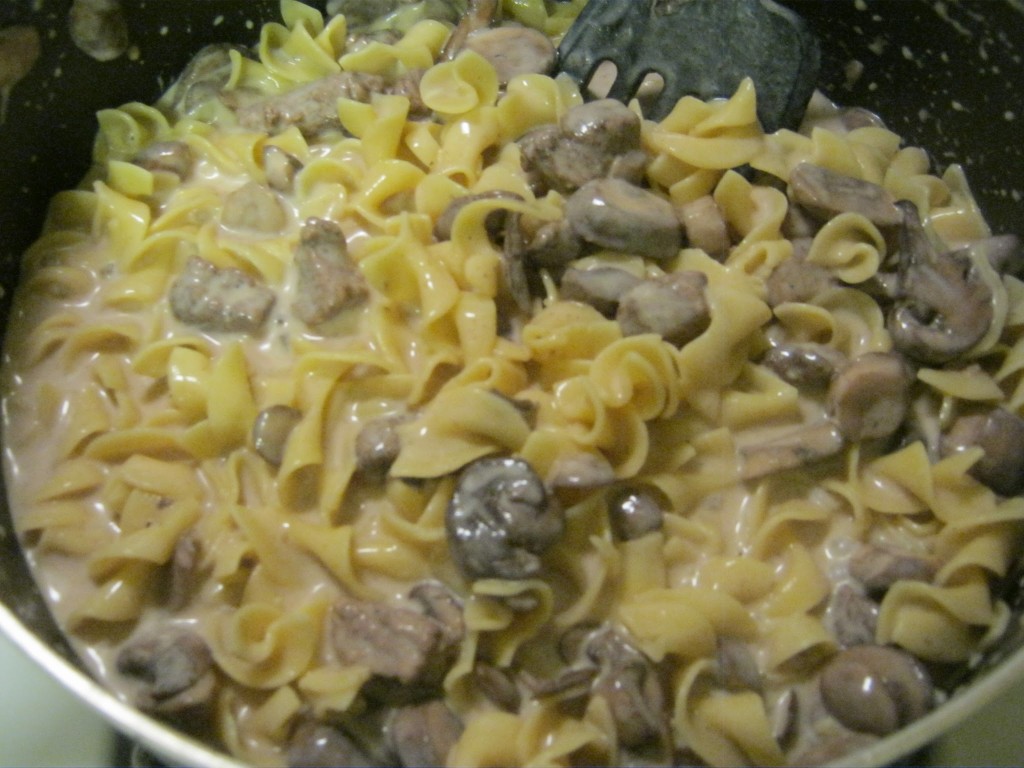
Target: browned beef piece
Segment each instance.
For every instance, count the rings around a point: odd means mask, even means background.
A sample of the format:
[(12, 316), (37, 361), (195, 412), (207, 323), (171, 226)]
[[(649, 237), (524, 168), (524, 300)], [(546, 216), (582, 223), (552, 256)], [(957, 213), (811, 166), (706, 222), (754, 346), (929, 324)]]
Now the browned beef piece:
[[(413, 606), (348, 600), (337, 603), (330, 616), (330, 636), (335, 652), (342, 663), (367, 667), (373, 675), (362, 690), (371, 699), (397, 704), (421, 701), (437, 694), (444, 677), (456, 657), (462, 633), (456, 629), (448, 618), (438, 618)], [(415, 602), (426, 607), (421, 595)]]
[(184, 323), (212, 332), (255, 332), (263, 325), (275, 301), (275, 295), (272, 290), (241, 270), (233, 268), (219, 268), (200, 257), (193, 257), (171, 287), (169, 299), (174, 316)]
[(277, 134), (295, 125), (306, 137), (314, 137), (324, 132), (342, 129), (338, 113), (338, 101), (343, 98), (368, 103), (375, 94), (403, 95), (410, 99), (410, 114), (420, 115), (426, 111), (419, 94), (420, 73), (412, 72), (396, 79), (367, 73), (342, 72), (329, 75), (281, 94), (271, 96), (238, 109), (237, 113), (240, 124), (245, 128), (269, 134)]
[(333, 319), (343, 310), (362, 302), (368, 294), (368, 287), (356, 264), (349, 257), (344, 236), (339, 226), (330, 220), (313, 218), (306, 221), (302, 229), (300, 242), (295, 253), (295, 265), (298, 274), (296, 298), (292, 306), (295, 316), (310, 326), (315, 326)]

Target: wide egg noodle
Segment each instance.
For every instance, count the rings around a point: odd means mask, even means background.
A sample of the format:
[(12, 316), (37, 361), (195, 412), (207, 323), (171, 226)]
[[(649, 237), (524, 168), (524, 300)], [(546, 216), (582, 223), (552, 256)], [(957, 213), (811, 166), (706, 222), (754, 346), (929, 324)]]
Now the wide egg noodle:
[[(336, 659), (326, 617), (339, 600), (394, 602), (424, 580), (445, 583), (462, 600), (465, 631), (441, 688), (465, 727), (447, 759), (458, 766), (612, 764), (625, 760), (610, 702), (597, 695), (582, 705), (526, 694), (517, 711), (502, 710), (480, 690), (477, 663), (550, 681), (563, 669), (555, 643), (566, 631), (610, 623), (659, 666), (675, 750), (711, 765), (783, 764), (788, 756), (771, 711), (788, 685), (805, 693), (816, 684), (813, 672), (839, 648), (828, 620), (830, 594), (847, 566), (832, 551), (859, 542), (887, 543), (935, 560), (933, 577), (893, 584), (880, 603), (876, 638), (939, 664), (964, 664), (999, 634), (1008, 611), (993, 593), (1020, 548), (1024, 503), (998, 496), (968, 474), (982, 452), (974, 448), (937, 461), (919, 440), (889, 451), (854, 442), (828, 463), (745, 482), (737, 451), (766, 430), (777, 433), (823, 414), (760, 360), (772, 331), (852, 357), (893, 350), (882, 309), (861, 287), (883, 268), (893, 243), (859, 213), (836, 215), (816, 233), (806, 258), (838, 279), (834, 288), (769, 307), (765, 281), (795, 253), (786, 232), (786, 182), (803, 162), (877, 184), (916, 205), (934, 241), (954, 248), (991, 235), (959, 165), (935, 176), (926, 153), (881, 126), (762, 133), (750, 80), (724, 100), (683, 99), (661, 122), (641, 120), (647, 183), (678, 207), (710, 195), (734, 242), (723, 262), (691, 246), (659, 264), (601, 252), (589, 264), (616, 263), (640, 278), (693, 269), (706, 277), (710, 324), (681, 348), (652, 333), (624, 337), (621, 326), (585, 304), (563, 300), (550, 273), (514, 333), (500, 332), (504, 254), (487, 232), (495, 214), (558, 222), (567, 203), (560, 192), (536, 193), (522, 169), (519, 138), (583, 103), (580, 87), (564, 76), (521, 75), (502, 88), (487, 59), (469, 51), (437, 64), (450, 28), (421, 20), (399, 36), (349, 48), (347, 21), (283, 0), (281, 22), (263, 26), (254, 59), (231, 50), (228, 95), (246, 101), (346, 73), (398, 78), (425, 69), (419, 89), (430, 119), (419, 116), (407, 95), (337, 100), (338, 129), (310, 137), (293, 126), (271, 135), (239, 126), (232, 108), (212, 97), (173, 119), (166, 98), (156, 107), (133, 104), (100, 112), (93, 167), (81, 186), (53, 199), (41, 236), (26, 254), (8, 344), (6, 408), (18, 481), (11, 490), (18, 532), (31, 547), (40, 578), (61, 588), (54, 563), (69, 562), (77, 588), (57, 614), (76, 642), (174, 623), (195, 627), (211, 649), (219, 680), (211, 729), (235, 757), (260, 764), (281, 764), (290, 733), (303, 718), (355, 721), (366, 711), (371, 670)], [(610, 487), (564, 491), (566, 530), (534, 579), (465, 581), (450, 558), (445, 514), (460, 469), (482, 456), (522, 456), (549, 482), (575, 460), (607, 468), (615, 483), (652, 485), (671, 500), (661, 529), (623, 542), (613, 532)], [(918, 370), (918, 383), (941, 418), (974, 404), (1024, 407), (1024, 288), (972, 251), (973, 263), (994, 295), (992, 327), (962, 361)], [(337, 222), (371, 297), (329, 328), (309, 327), (294, 317), (294, 256), (302, 225), (312, 217)], [(193, 257), (241, 272), (274, 292), (274, 308), (259, 332), (219, 335), (185, 325), (167, 307), (169, 287)], [(273, 190), (284, 224), (266, 231), (228, 226), (223, 215), (232, 195), (248, 183), (271, 187), (263, 157), (272, 146), (298, 161), (290, 188)], [(380, 418), (397, 418), (402, 447), (388, 477), (367, 482), (354, 447), (363, 426)], [(770, 690), (762, 693), (725, 686), (715, 666), (723, 642), (746, 646)], [(257, 414), (274, 405), (295, 413), (277, 465), (256, 454), (250, 433)], [(583, 3), (504, 2), (511, 18), (554, 35), (564, 31)], [(135, 162), (155, 142), (182, 142), (192, 154), (195, 172), (183, 179)], [(178, 555), (196, 549), (193, 591), (175, 614), (162, 596)], [(438, 241), (433, 226), (453, 199), (494, 190), (515, 195), (470, 201), (451, 223), (451, 237)]]
[(828, 268), (845, 284), (857, 284), (862, 283), (875, 275), (886, 255), (885, 239), (875, 226), (861, 214), (847, 213), (834, 217), (816, 234), (807, 256), (807, 262)]
[(788, 204), (785, 194), (779, 190), (750, 184), (740, 174), (730, 170), (722, 178), (714, 189), (713, 198), (721, 210), (730, 229), (740, 237), (740, 241), (730, 252), (726, 262), (729, 267), (737, 271), (764, 279), (781, 263), (789, 259), (793, 253), (793, 247), (790, 241), (783, 237), (781, 230)]
[(761, 698), (744, 693), (736, 694), (721, 689), (712, 682), (714, 674), (711, 662), (703, 659), (691, 663), (679, 676), (674, 703), (673, 724), (697, 753), (714, 765), (754, 764), (761, 765), (779, 765), (784, 759), (771, 730), (771, 726)]

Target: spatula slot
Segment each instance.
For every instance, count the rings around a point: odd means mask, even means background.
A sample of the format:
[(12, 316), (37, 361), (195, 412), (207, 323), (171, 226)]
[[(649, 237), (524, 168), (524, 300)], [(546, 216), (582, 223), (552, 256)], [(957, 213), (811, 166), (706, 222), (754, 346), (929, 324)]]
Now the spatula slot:
[[(584, 90), (587, 97), (597, 99), (608, 97), (615, 87), (619, 76), (618, 66), (611, 60), (604, 60), (599, 63), (588, 81), (586, 81)], [(666, 83), (665, 79), (659, 72), (651, 71), (645, 75), (639, 86), (632, 90), (624, 100), (628, 101), (631, 98), (637, 98), (642, 106), (646, 106), (656, 99), (664, 91)]]
[[(758, 90), (758, 116), (766, 132), (798, 125), (817, 82), (820, 59), (818, 41), (800, 16), (770, 0), (590, 0), (559, 46), (560, 69), (599, 92), (607, 81), (607, 62), (613, 62), (615, 75), (604, 95), (625, 102), (638, 96), (644, 105), (645, 118), (662, 119), (681, 97), (690, 95), (705, 99), (730, 97), (745, 78), (752, 78)], [(652, 72), (660, 77), (660, 86), (650, 84)]]

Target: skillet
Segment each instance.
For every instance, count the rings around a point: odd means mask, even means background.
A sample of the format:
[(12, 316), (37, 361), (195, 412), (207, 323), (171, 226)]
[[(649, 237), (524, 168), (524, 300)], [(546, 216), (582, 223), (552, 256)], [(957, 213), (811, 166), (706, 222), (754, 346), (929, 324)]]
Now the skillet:
[[(1018, 0), (984, 2), (933, 2), (929, 0), (792, 0), (784, 3), (805, 17), (822, 42), (821, 90), (840, 104), (863, 106), (883, 116), (888, 126), (912, 143), (929, 149), (937, 167), (962, 161), (982, 209), (995, 232), (1024, 234), (1024, 92), (1018, 85), (1024, 81), (1024, 8)], [(5, 296), (0, 302), (0, 328), (7, 317), (9, 295), (17, 280), (20, 255), (38, 233), (48, 200), (58, 190), (76, 185), (88, 166), (97, 110), (135, 100), (152, 103), (198, 49), (211, 42), (252, 43), (262, 22), (278, 17), (278, 4), (272, 0), (139, 0), (124, 9), (135, 53), (102, 64), (73, 46), (65, 22), (70, 0), (8, 0), (0, 5), (0, 28), (22, 23), (36, 26), (43, 35), (42, 56), (26, 77), (14, 87), (0, 135), (0, 280)], [(90, 682), (50, 617), (19, 550), (0, 487), (0, 628), (41, 664), (123, 730), (168, 760), (198, 765), (227, 765), (232, 763), (123, 706)], [(1024, 632), (1011, 632), (967, 678), (971, 685), (954, 707), (943, 707), (909, 729), (846, 761), (858, 764), (883, 764), (901, 757), (953, 725), (1024, 672)], [(1005, 591), (1018, 617), (1024, 610), (1024, 596), (1018, 575), (1006, 581)]]

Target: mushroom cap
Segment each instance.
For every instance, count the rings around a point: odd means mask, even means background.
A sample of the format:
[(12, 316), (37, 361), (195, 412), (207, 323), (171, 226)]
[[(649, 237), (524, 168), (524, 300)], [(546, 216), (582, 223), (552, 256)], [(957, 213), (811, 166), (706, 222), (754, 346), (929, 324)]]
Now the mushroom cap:
[(831, 382), (828, 393), (829, 410), (846, 440), (854, 441), (886, 437), (895, 433), (905, 418), (909, 406), (912, 377), (908, 366), (900, 355), (891, 353), (867, 353), (856, 358), (838, 372)]
[(540, 555), (561, 536), (565, 524), (561, 508), (549, 497), (543, 482), (526, 461), (511, 457), (490, 457), (475, 461), (463, 469), (446, 511), (446, 527), (451, 554), (458, 567), (469, 578), (487, 578), (522, 579), (535, 575), (540, 569)]
[(618, 178), (603, 178), (587, 182), (566, 201), (566, 216), (576, 233), (584, 240), (598, 247), (624, 253), (631, 253), (662, 262), (677, 255), (682, 245), (682, 227), (670, 202), (652, 192)]
[(950, 453), (974, 447), (981, 447), (985, 453), (971, 468), (971, 475), (1001, 495), (1012, 496), (1024, 490), (1024, 419), (1003, 408), (995, 408), (987, 413), (965, 415), (955, 421), (943, 441), (943, 453)]
[(924, 229), (915, 205), (907, 200), (896, 203), (905, 216), (899, 234), (901, 296), (891, 309), (886, 324), (896, 349), (911, 358), (926, 364), (939, 365), (950, 362), (970, 351), (986, 334), (994, 318), (994, 304), (992, 288), (984, 281), (970, 249), (942, 252), (936, 249)]
[(851, 730), (883, 736), (895, 731), (926, 714), (932, 708), (934, 691), (931, 681), (924, 667), (910, 654), (897, 648), (878, 645), (859, 645), (840, 651), (823, 670), (819, 683), (820, 690), (825, 707), (834, 717)]

